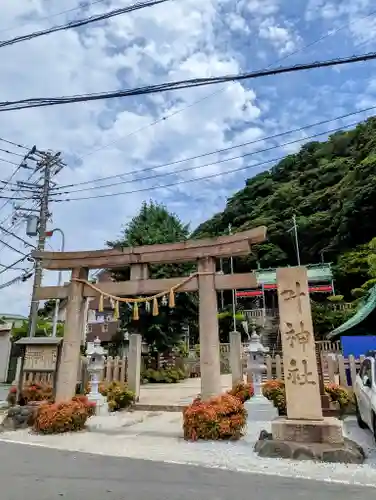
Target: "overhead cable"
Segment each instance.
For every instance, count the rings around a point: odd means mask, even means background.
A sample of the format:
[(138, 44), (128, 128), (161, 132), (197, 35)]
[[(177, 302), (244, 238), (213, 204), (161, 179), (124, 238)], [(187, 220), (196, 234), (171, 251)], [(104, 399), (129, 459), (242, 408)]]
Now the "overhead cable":
[[(152, 122), (142, 126), (123, 136), (99, 147), (91, 150), (81, 155), (78, 159), (91, 155), (106, 148), (111, 145), (129, 137), (150, 127), (166, 121), (167, 120), (208, 99), (225, 91), (229, 87), (224, 85), (224, 87), (208, 94), (170, 113), (161, 116)], [(273, 65), (278, 64), (291, 57), (298, 54), (328, 38), (333, 36), (352, 25), (355, 24), (375, 15), (376, 11), (373, 11), (366, 15), (350, 21), (322, 35), (318, 38), (308, 43), (297, 48), (274, 61), (265, 68), (266, 69), (273, 67)], [(231, 84), (235, 82), (230, 82)]]
[(98, 15), (94, 15), (87, 18), (74, 21), (61, 25), (56, 26), (24, 35), (0, 42), (0, 48), (29, 40), (54, 33), (84, 26), (96, 22), (109, 19), (116, 16), (164, 3), (171, 0), (148, 0), (146, 1), (130, 5), (126, 7), (117, 9)]
[(1, 270), (0, 269), (0, 274), (2, 274), (5, 272), (9, 270), (16, 269), (15, 266), (16, 266), (25, 260), (31, 254), (28, 254), (23, 257), (19, 259), (11, 264), (6, 266), (4, 265), (0, 265), (5, 268)]
[[(192, 178), (193, 179), (185, 179), (161, 185), (147, 187), (133, 190), (110, 193), (81, 197), (57, 199), (51, 200), (56, 203), (61, 202), (67, 202), (76, 201), (105, 198), (124, 195), (127, 194), (132, 194), (151, 191), (159, 189), (168, 188), (180, 185), (207, 180), (235, 173), (242, 171), (260, 167), (272, 163), (277, 163), (286, 158), (287, 155), (267, 160), (261, 162), (243, 166), (229, 170), (216, 173), (205, 176)], [(338, 130), (343, 130), (354, 125), (350, 124)], [(301, 142), (307, 138), (301, 138)]]
[[(207, 167), (216, 165), (235, 160), (247, 158), (256, 155), (268, 152), (277, 149), (292, 145), (300, 142), (305, 141), (342, 130), (345, 128), (356, 126), (358, 122), (354, 122), (344, 127), (338, 127), (302, 138), (295, 139), (284, 143), (268, 147), (263, 149), (240, 155), (228, 157), (212, 162), (200, 165), (194, 165), (175, 171), (174, 169), (170, 172), (164, 172), (154, 175), (117, 182), (100, 186), (96, 186), (89, 188), (83, 188), (76, 190), (65, 191), (56, 193), (51, 193), (51, 197), (60, 196), (64, 194), (70, 194), (79, 192), (105, 188), (149, 180), (152, 180), (170, 175), (176, 175), (190, 171), (201, 169)], [(165, 165), (161, 165), (160, 168)], [(55, 198), (51, 199), (55, 201)]]
[(31, 149), (23, 145), (19, 144), (16, 143), (6, 139), (0, 137), (0, 141), (3, 142), (16, 146), (16, 147), (28, 150)]
[(33, 273), (30, 270), (30, 272), (22, 274), (5, 283), (0, 285), (0, 290), (1, 290), (10, 286), (16, 283), (21, 281), (25, 281), (31, 277)]
[[(195, 160), (216, 154), (223, 153), (234, 149), (259, 143), (278, 138), (287, 135), (300, 132), (304, 130), (318, 126), (324, 125), (331, 122), (343, 119), (366, 112), (375, 110), (376, 106), (371, 106), (360, 110), (306, 125), (279, 133), (243, 143), (193, 156), (154, 166), (113, 175), (76, 183), (57, 186), (51, 189), (53, 194), (60, 194), (63, 189), (90, 184), (96, 182), (124, 177), (130, 175), (137, 175), (182, 163)], [(125, 181), (114, 184), (110, 184), (71, 191), (69, 192), (77, 192), (108, 187), (118, 184), (122, 184), (135, 181)], [(209, 164), (211, 165), (222, 162), (220, 161)], [(281, 146), (274, 146), (277, 147), (283, 147), (283, 143)], [(258, 152), (254, 152), (250, 154), (255, 154)], [(246, 154), (240, 156), (248, 156)]]
[(35, 98), (24, 99), (15, 101), (4, 101), (0, 102), (0, 112), (15, 110), (50, 106), (82, 102), (102, 100), (124, 97), (152, 94), (169, 91), (200, 87), (233, 81), (240, 81), (259, 78), (269, 76), (296, 72), (327, 67), (333, 67), (341, 65), (370, 61), (376, 59), (376, 52), (372, 52), (366, 54), (356, 55), (348, 57), (314, 62), (310, 63), (299, 64), (292, 66), (280, 67), (272, 69), (211, 77), (198, 78), (174, 81), (160, 84), (121, 90), (59, 97)]
[(25, 244), (24, 245), (28, 246), (34, 249), (35, 247), (35, 246), (31, 244), (31, 243), (20, 237), (13, 232), (12, 232), (5, 228), (1, 226), (0, 227), (0, 231), (5, 233), (15, 238), (21, 242)]

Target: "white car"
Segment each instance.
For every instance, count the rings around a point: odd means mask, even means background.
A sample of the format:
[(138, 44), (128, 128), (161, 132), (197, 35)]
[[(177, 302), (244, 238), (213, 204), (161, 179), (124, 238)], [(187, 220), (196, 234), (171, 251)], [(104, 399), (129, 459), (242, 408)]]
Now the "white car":
[(373, 432), (376, 440), (376, 364), (375, 357), (368, 355), (361, 365), (359, 372), (357, 375), (354, 387), (354, 391), (356, 403), (356, 413), (358, 424), (361, 428), (368, 428)]

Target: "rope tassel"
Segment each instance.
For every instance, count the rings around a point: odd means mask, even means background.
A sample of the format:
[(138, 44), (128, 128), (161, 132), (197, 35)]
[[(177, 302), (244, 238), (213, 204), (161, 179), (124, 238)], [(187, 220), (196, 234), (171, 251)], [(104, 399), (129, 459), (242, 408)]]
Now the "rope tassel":
[(152, 314), (153, 316), (157, 316), (159, 313), (158, 303), (157, 298), (154, 298), (153, 301), (153, 307)]
[(99, 298), (99, 300), (98, 311), (102, 313), (103, 311), (104, 313), (104, 297), (102, 293)]
[(175, 296), (174, 291), (175, 290), (171, 289), (169, 295), (169, 306), (170, 308), (174, 308), (175, 306)]
[(138, 304), (136, 303), (134, 303), (133, 308), (133, 320), (137, 321), (138, 319), (139, 321), (139, 313)]
[(114, 319), (117, 320), (118, 320), (120, 315), (119, 306), (119, 302), (117, 301), (115, 302), (114, 313)]

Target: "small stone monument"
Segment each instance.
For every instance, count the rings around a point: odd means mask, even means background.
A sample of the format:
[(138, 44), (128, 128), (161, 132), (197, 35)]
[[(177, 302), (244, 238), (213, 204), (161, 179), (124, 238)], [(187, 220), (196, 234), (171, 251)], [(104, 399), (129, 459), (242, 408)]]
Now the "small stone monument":
[(270, 350), (263, 346), (260, 340), (260, 336), (256, 333), (255, 326), (254, 328), (249, 343), (244, 349), (244, 351), (247, 355), (247, 365), (248, 377), (253, 381), (254, 393), (254, 397), (245, 403), (248, 414), (248, 422), (257, 421), (268, 421), (275, 418), (277, 415), (277, 411), (273, 404), (264, 397), (262, 393), (262, 376), (266, 371), (266, 366), (264, 362), (264, 355)]
[(89, 400), (96, 403), (96, 415), (109, 415), (107, 399), (99, 392), (100, 377), (104, 367), (105, 351), (101, 345), (101, 340), (97, 337), (92, 344), (88, 346), (86, 353), (87, 361), (88, 361), (87, 368), (90, 378), (90, 383), (91, 389), (88, 395)]

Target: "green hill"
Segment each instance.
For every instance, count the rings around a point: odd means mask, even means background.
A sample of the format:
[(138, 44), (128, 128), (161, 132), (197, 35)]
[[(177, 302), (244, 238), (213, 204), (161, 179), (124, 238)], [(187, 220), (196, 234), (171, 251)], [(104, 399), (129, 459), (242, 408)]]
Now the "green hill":
[[(311, 142), (304, 145), (299, 152), (288, 156), (268, 171), (246, 180), (245, 187), (228, 199), (225, 210), (199, 226), (194, 232), (193, 237), (215, 236), (226, 233), (229, 222), (235, 232), (263, 225), (268, 227), (268, 241), (254, 248), (255, 252), (249, 259), (237, 263), (238, 268), (255, 268), (257, 260), (262, 267), (273, 267), (289, 264), (296, 265), (296, 254), (291, 229), (293, 215), (296, 215), (302, 264), (320, 262), (323, 249), (325, 260), (336, 264), (344, 254), (369, 241), (376, 235), (376, 118), (371, 118), (351, 131), (335, 133), (326, 142)], [(337, 266), (337, 275), (341, 293), (348, 296), (351, 289), (361, 285), (367, 277), (362, 269), (352, 274), (351, 280), (345, 279)]]

